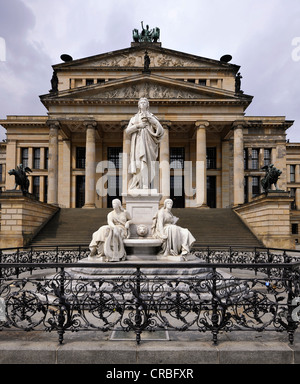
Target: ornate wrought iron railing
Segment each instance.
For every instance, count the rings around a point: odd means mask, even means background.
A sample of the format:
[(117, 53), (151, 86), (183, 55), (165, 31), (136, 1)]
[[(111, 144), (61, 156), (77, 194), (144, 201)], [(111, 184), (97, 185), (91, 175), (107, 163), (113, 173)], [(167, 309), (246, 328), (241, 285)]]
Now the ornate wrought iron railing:
[[(236, 253), (236, 249), (207, 248), (194, 250), (199, 258), (194, 262), (169, 263), (162, 268), (152, 263), (128, 261), (124, 263), (107, 263), (91, 264), (83, 260), (88, 254), (88, 249), (81, 247), (73, 250), (69, 247), (52, 249), (51, 248), (2, 250), (0, 264), (0, 330), (57, 331), (59, 342), (63, 343), (65, 332), (90, 331), (108, 332), (119, 328), (125, 332), (134, 331), (137, 343), (140, 343), (142, 332), (160, 330), (210, 332), (214, 343), (218, 343), (218, 336), (221, 332), (244, 331), (253, 331), (260, 332), (269, 331), (286, 332), (290, 343), (294, 341), (294, 334), (298, 327), (298, 308), (297, 304), (300, 300), (300, 287), (298, 253), (289, 250), (243, 249)], [(185, 273), (181, 274), (183, 268)]]

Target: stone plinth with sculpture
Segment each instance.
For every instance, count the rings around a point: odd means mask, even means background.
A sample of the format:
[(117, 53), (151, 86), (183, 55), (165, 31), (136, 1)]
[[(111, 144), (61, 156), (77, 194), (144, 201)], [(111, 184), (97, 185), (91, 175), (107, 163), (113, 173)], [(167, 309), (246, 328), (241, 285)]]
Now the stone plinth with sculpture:
[(126, 259), (149, 260), (162, 260), (185, 261), (195, 258), (189, 254), (195, 239), (188, 229), (177, 226), (177, 220), (172, 213), (172, 200), (168, 199), (164, 202), (164, 206), (159, 209), (162, 196), (156, 189), (152, 188), (155, 178), (160, 142), (164, 134), (164, 130), (158, 119), (150, 112), (148, 99), (144, 97), (138, 101), (138, 113), (131, 118), (125, 132), (130, 140), (130, 160), (128, 173), (132, 176), (128, 186), (128, 191), (122, 195), (126, 205), (126, 209), (122, 208), (120, 200), (113, 200), (113, 211), (108, 214), (107, 225), (100, 227), (93, 235), (90, 245), (91, 255), (88, 259), (98, 261), (121, 261)]

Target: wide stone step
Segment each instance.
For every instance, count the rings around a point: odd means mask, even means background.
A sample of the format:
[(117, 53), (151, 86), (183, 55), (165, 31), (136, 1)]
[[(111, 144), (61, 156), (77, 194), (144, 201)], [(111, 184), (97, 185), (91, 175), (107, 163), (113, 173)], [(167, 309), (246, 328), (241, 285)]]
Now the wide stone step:
[[(237, 215), (237, 214), (230, 209), (205, 209), (205, 210), (190, 208), (184, 209), (172, 209), (175, 216), (179, 217), (178, 225), (189, 229), (196, 239), (195, 246), (209, 245), (240, 246), (258, 247), (263, 245)], [(107, 224), (107, 215), (112, 209), (95, 209), (91, 210), (81, 209), (61, 209), (38, 234), (31, 242), (32, 246), (41, 245), (62, 245), (66, 244), (83, 245), (87, 245), (91, 242), (92, 234), (101, 226)]]

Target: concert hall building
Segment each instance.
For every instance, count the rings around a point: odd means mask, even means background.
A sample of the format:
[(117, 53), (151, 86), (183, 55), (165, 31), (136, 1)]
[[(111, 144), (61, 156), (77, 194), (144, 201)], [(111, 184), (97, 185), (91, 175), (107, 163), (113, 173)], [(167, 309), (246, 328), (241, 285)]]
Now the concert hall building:
[[(14, 179), (6, 173), (21, 163), (31, 168), (30, 181), (30, 190), (40, 201), (64, 208), (111, 208), (111, 200), (127, 192), (129, 143), (124, 133), (131, 117), (137, 113), (139, 97), (148, 97), (151, 112), (157, 117), (165, 130), (159, 152), (159, 173), (153, 185), (163, 196), (173, 198), (175, 208), (242, 208), (254, 202), (262, 192), (261, 181), (265, 174), (261, 167), (272, 164), (282, 172), (278, 182), (278, 189), (289, 193), (288, 208), (290, 231), (297, 241), (300, 200), (300, 144), (287, 143), (286, 132), (294, 123), (283, 116), (247, 116), (246, 112), (253, 98), (240, 88), (240, 66), (231, 63), (231, 57), (227, 55), (216, 60), (164, 48), (160, 42), (131, 42), (131, 47), (80, 59), (73, 59), (66, 55), (62, 57), (64, 61), (53, 66), (52, 90), (39, 98), (48, 111), (44, 116), (9, 116), (0, 122), (7, 132), (7, 141), (0, 146), (1, 185), (3, 191), (14, 188)], [(145, 54), (150, 58), (150, 65), (145, 68)]]

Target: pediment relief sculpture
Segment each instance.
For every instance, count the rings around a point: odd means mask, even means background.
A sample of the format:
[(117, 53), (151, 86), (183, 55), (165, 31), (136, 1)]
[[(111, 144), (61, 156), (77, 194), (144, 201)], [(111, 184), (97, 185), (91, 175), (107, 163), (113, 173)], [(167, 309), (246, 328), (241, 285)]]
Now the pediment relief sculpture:
[(143, 83), (139, 84), (131, 84), (127, 87), (123, 87), (100, 91), (95, 94), (90, 94), (89, 99), (99, 99), (106, 98), (104, 99), (119, 98), (121, 99), (136, 98), (138, 99), (144, 96), (155, 99), (209, 99), (213, 97), (207, 94), (191, 90), (187, 90), (174, 87), (168, 87), (164, 85), (158, 84)]
[[(114, 55), (114, 56), (104, 58), (80, 64), (79, 62), (77, 66), (78, 68), (83, 67), (87, 68), (88, 67), (144, 67), (144, 60), (145, 50), (141, 50), (130, 53)], [(151, 59), (151, 67), (206, 67), (210, 66), (215, 67), (212, 63), (201, 62), (201, 58), (197, 59), (191, 59), (187, 57), (182, 57), (170, 54), (157, 52), (148, 49), (148, 53)]]

